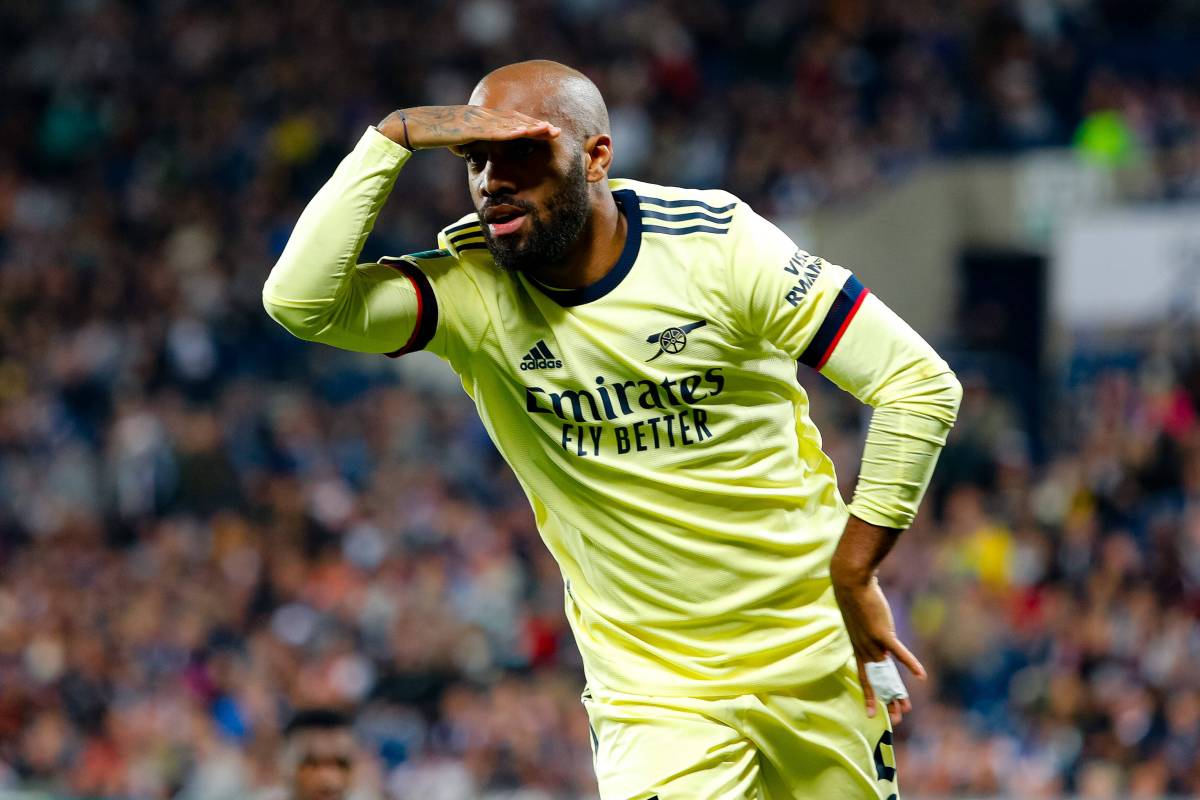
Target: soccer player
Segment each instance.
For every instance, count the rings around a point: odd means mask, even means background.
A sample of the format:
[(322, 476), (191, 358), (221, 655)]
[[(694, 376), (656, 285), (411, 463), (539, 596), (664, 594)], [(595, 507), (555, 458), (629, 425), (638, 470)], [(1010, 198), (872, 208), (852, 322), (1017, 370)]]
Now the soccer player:
[[(923, 677), (922, 667), (900, 641), (874, 572), (914, 515), (958, 407), (961, 390), (946, 362), (849, 272), (803, 250), (738, 198), (724, 191), (682, 189), (607, 178), (614, 152), (605, 103), (591, 80), (560, 63), (533, 60), (500, 68), (481, 80), (466, 105), (404, 108), (371, 127), (304, 211), (264, 289), (264, 306), (277, 321), (301, 338), (359, 351), (399, 355), (423, 348), (445, 359), (459, 375), (485, 426), (530, 498), (541, 535), (564, 573), (565, 610), (583, 658), (596, 773), (604, 800), (743, 798), (884, 798), (897, 794), (890, 724), (911, 708), (890, 656)], [(446, 146), (464, 159), (474, 211), (442, 229), (434, 250), (358, 265), (357, 254), (413, 151)], [(846, 507), (796, 375), (798, 360), (875, 408), (853, 503)], [(406, 191), (399, 202), (422, 203), (420, 192)]]

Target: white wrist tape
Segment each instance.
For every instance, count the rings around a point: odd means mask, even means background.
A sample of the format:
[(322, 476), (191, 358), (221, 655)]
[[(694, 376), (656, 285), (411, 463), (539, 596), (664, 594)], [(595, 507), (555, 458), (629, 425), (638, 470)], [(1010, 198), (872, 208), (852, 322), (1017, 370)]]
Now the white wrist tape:
[(883, 661), (865, 663), (865, 669), (867, 678), (873, 689), (877, 700), (885, 705), (895, 700), (908, 698), (908, 694), (894, 662), (889, 655)]

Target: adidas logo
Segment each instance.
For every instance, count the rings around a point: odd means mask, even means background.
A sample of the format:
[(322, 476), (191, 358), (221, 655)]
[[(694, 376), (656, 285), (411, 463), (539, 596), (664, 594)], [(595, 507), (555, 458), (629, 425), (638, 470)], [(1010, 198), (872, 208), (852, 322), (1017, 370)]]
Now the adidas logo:
[(563, 362), (555, 357), (543, 340), (539, 340), (523, 358), (520, 364), (520, 369), (524, 371), (555, 368), (563, 367)]

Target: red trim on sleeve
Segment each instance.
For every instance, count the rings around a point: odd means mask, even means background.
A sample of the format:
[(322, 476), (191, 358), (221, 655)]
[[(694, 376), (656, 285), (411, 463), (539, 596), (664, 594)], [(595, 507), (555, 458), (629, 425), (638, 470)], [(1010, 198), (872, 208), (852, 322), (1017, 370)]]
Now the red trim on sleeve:
[(865, 299), (870, 292), (870, 290), (864, 287), (835, 334), (828, 347), (816, 366), (817, 371), (821, 370), (831, 356), (834, 350)]
[(421, 330), (421, 324), (424, 312), (424, 307), (421, 289), (414, 277), (406, 270), (400, 269), (401, 273), (408, 279), (413, 286), (417, 301), (417, 311), (413, 329), (409, 338), (402, 347), (392, 352), (385, 354), (391, 357), (398, 357), (406, 354), (415, 342)]
[(393, 267), (404, 275), (413, 286), (417, 296), (417, 307), (413, 331), (405, 345), (398, 350), (384, 354), (390, 357), (396, 357), (425, 348), (435, 336), (438, 322), (438, 310), (436, 297), (427, 277), (421, 269), (410, 262), (397, 258), (382, 258), (379, 263)]

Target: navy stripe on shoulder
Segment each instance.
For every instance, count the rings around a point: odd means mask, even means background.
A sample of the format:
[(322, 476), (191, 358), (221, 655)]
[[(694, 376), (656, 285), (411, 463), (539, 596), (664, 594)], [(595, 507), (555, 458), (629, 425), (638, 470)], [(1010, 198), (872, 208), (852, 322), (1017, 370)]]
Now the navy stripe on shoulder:
[(684, 235), (696, 233), (727, 234), (730, 228), (721, 228), (704, 225), (696, 225), (678, 228), (654, 225), (643, 225), (642, 230), (646, 233), (661, 233), (671, 235)]
[(850, 275), (836, 297), (829, 311), (808, 346), (800, 356), (800, 362), (819, 371), (829, 358), (849, 323), (869, 291), (854, 275)]
[(447, 237), (447, 240), (452, 244), (469, 240), (473, 238), (484, 236), (482, 230), (478, 228), (466, 230), (452, 236)]
[(446, 229), (445, 232), (448, 236), (458, 231), (463, 230), (469, 227), (476, 226), (480, 224), (477, 219), (472, 221), (468, 221)]
[(737, 207), (736, 202), (718, 208), (698, 200), (690, 200), (686, 199), (676, 200), (667, 200), (643, 195), (639, 195), (641, 204), (648, 204), (658, 206), (665, 208), (676, 208), (699, 207), (716, 214), (722, 214), (730, 211)]
[(476, 242), (470, 242), (460, 245), (456, 245), (455, 248), (460, 253), (468, 250), (487, 249), (487, 244), (483, 241)]
[(733, 219), (732, 215), (721, 217), (714, 216), (704, 212), (698, 211), (671, 213), (642, 209), (642, 218), (650, 218), (668, 221), (702, 220), (720, 224), (730, 224)]
[(400, 271), (412, 282), (417, 292), (418, 306), (417, 321), (409, 340), (398, 350), (384, 354), (390, 357), (397, 357), (423, 349), (429, 344), (437, 330), (438, 312), (436, 297), (432, 287), (423, 271), (411, 263), (403, 260), (389, 260), (384, 262)]

